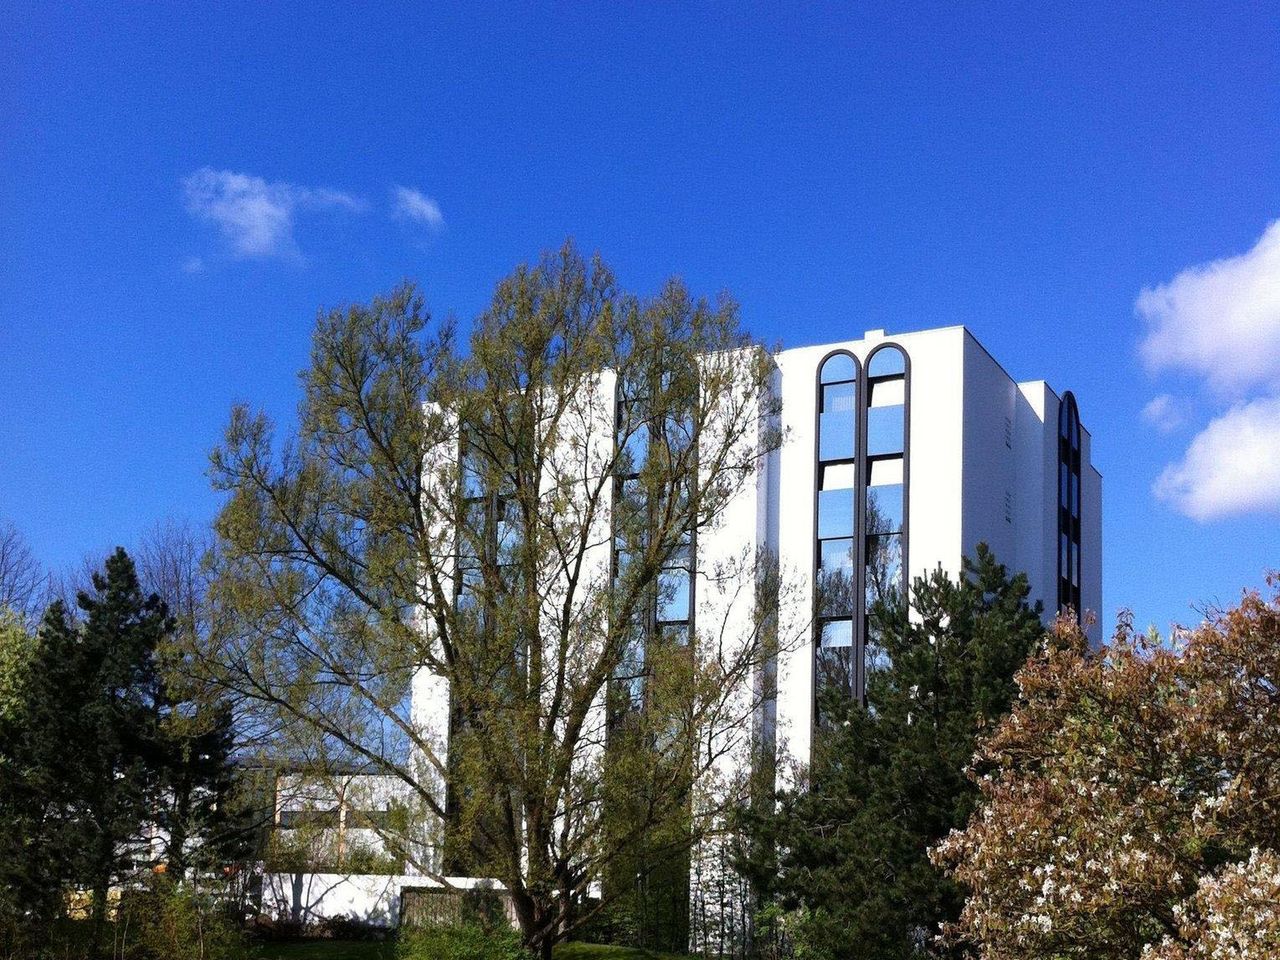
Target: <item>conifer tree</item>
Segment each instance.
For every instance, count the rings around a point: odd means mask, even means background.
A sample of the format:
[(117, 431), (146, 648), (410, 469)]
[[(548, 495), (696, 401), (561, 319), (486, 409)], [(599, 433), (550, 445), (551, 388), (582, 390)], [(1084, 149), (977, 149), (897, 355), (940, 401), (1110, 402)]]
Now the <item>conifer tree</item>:
[(808, 957), (910, 958), (932, 943), (940, 924), (956, 919), (964, 901), (957, 886), (929, 862), (928, 848), (966, 821), (977, 800), (977, 788), (964, 775), (979, 736), (993, 729), (1015, 696), (1014, 674), (1045, 635), (1038, 608), (1028, 605), (1029, 589), (1025, 575), (1011, 576), (982, 543), (974, 561), (965, 560), (963, 577), (954, 582), (939, 570), (912, 584), (912, 616), (899, 606), (879, 603), (871, 615), (887, 656), (868, 672), (866, 705), (834, 698), (821, 712), (832, 719), (815, 733), (815, 751), (806, 784), (779, 793), (775, 810), (747, 813), (742, 866), (764, 898), (791, 913), (791, 931)]

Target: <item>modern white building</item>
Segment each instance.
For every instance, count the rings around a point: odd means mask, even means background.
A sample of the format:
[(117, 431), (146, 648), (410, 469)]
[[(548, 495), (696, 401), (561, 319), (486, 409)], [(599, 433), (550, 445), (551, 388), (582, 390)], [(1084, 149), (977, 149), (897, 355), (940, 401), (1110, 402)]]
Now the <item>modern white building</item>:
[[(788, 615), (795, 622), (815, 618), (811, 643), (797, 648), (778, 665), (777, 730), (797, 758), (808, 758), (819, 684), (845, 681), (860, 690), (868, 658), (876, 655), (866, 620), (868, 602), (886, 588), (898, 588), (938, 567), (958, 578), (963, 560), (984, 541), (1012, 572), (1026, 572), (1034, 599), (1043, 603), (1046, 624), (1068, 607), (1081, 616), (1092, 642), (1100, 641), (1101, 583), (1101, 476), (1091, 462), (1091, 437), (1081, 424), (1075, 398), (1040, 381), (1016, 382), (965, 327), (956, 326), (891, 336), (877, 329), (856, 340), (785, 350), (775, 356), (785, 442), (768, 467), (766, 507), (774, 517), (767, 530), (782, 569), (799, 571), (802, 586)], [(832, 569), (853, 580), (854, 588), (841, 609), (816, 610), (816, 587)]]
[[(1044, 381), (1016, 382), (965, 327), (955, 326), (890, 336), (877, 329), (857, 339), (779, 351), (771, 359), (782, 444), (757, 466), (755, 482), (744, 484), (712, 529), (697, 531), (680, 563), (664, 575), (668, 589), (653, 618), (652, 630), (699, 630), (703, 624), (745, 624), (755, 614), (753, 594), (715, 574), (731, 557), (770, 556), (787, 588), (776, 610), (779, 636), (798, 637), (752, 686), (777, 690), (775, 697), (753, 711), (741, 748), (725, 749), (726, 764), (783, 751), (803, 764), (810, 757), (819, 689), (836, 683), (857, 697), (878, 651), (867, 614), (874, 599), (940, 567), (955, 578), (982, 542), (1013, 572), (1025, 572), (1048, 624), (1062, 609), (1076, 611), (1092, 641), (1100, 641), (1101, 581), (1101, 478), (1091, 461), (1091, 441), (1071, 392), (1057, 392)], [(449, 752), (450, 701), (447, 681), (422, 670), (413, 685), (413, 715), (445, 758)], [(622, 403), (607, 383), (589, 412), (612, 445), (614, 416)], [(616, 564), (616, 544), (601, 548), (601, 570)], [(690, 895), (697, 896), (697, 863)], [(824, 589), (833, 580), (844, 589)]]

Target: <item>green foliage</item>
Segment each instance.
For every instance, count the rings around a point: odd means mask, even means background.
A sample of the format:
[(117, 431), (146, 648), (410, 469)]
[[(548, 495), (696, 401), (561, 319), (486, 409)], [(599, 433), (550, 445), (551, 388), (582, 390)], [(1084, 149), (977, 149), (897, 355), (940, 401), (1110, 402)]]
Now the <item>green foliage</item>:
[(123, 960), (235, 960), (245, 955), (245, 946), (239, 928), (227, 911), (225, 901), (216, 895), (201, 891), (187, 883), (177, 883), (161, 878), (145, 890), (128, 892), (122, 902), (113, 928), (117, 954)]
[(913, 583), (913, 615), (881, 603), (872, 614), (889, 663), (868, 673), (867, 706), (833, 700), (823, 706), (829, 722), (815, 732), (814, 754), (807, 786), (778, 795), (776, 810), (746, 814), (742, 865), (764, 895), (794, 914), (785, 926), (799, 954), (810, 957), (914, 957), (938, 932), (939, 924), (956, 919), (964, 901), (958, 887), (928, 861), (928, 847), (968, 820), (978, 793), (965, 774), (979, 736), (990, 730), (1007, 710), (1015, 694), (1014, 674), (1045, 635), (1038, 609), (1029, 607), (1026, 576), (1010, 577), (985, 545), (979, 545), (975, 562), (966, 561), (964, 578), (955, 583), (938, 571)]
[(519, 932), (505, 925), (486, 925), (475, 922), (455, 925), (428, 925), (404, 931), (397, 946), (396, 960), (532, 960), (532, 954), (523, 947)]
[(165, 863), (176, 877), (190, 867), (219, 865), (241, 850), (244, 831), (235, 801), (230, 712), (217, 705), (197, 704), (178, 695), (165, 670), (164, 657), (175, 624), (164, 601), (143, 591), (132, 559), (118, 549), (76, 601), (82, 615), (75, 619), (61, 600), (50, 605), (34, 638), (10, 618), (0, 618), (0, 919), (16, 937), (47, 942), (54, 922), (65, 912), (64, 895), (73, 888), (91, 893), (92, 937), (104, 937), (109, 886), (145, 872), (150, 854), (133, 843), (145, 823), (157, 824), (171, 836)]
[[(451, 323), (433, 323), (413, 286), (319, 316), (296, 429), (286, 441), (266, 416), (238, 406), (212, 459), (213, 483), (228, 496), (215, 525), (219, 536), (217, 680), (253, 706), (260, 725), (289, 739), (288, 751), (338, 767), (356, 762), (403, 785), (417, 814), (394, 848), (425, 875), (443, 876), (459, 868), (502, 881), (529, 942), (544, 956), (581, 915), (578, 908), (615, 861), (646, 844), (656, 825), (688, 825), (672, 842), (686, 851), (707, 831), (716, 802), (693, 808), (689, 789), (718, 759), (699, 743), (747, 744), (737, 699), (770, 654), (760, 630), (715, 637), (716, 624), (664, 664), (640, 634), (657, 632), (658, 598), (695, 530), (714, 526), (778, 442), (770, 355), (741, 331), (734, 302), (699, 300), (675, 280), (647, 299), (621, 291), (608, 267), (566, 246), (502, 279), (464, 344)], [(411, 708), (409, 685), (419, 670), (448, 682), (451, 730), (428, 727)], [(651, 709), (634, 711), (641, 735), (608, 744), (608, 765), (599, 761), (614, 712), (599, 710), (627, 682)], [(759, 574), (755, 556), (724, 560), (719, 580), (752, 585)], [(595, 560), (612, 525), (619, 534), (619, 574), (608, 577)], [(607, 820), (639, 793), (645, 803), (624, 830), (611, 830)], [(717, 629), (738, 631), (740, 621), (727, 617)]]
[(689, 960), (689, 955), (681, 953), (656, 952), (648, 949), (624, 946), (572, 941), (558, 944), (553, 953), (553, 960)]

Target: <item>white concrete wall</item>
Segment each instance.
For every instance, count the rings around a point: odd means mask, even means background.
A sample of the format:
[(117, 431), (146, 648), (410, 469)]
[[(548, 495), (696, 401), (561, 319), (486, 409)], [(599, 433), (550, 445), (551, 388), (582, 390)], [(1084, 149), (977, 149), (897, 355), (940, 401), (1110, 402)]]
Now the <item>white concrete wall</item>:
[(966, 330), (964, 342), (964, 374), (962, 480), (963, 496), (961, 507), (962, 527), (961, 556), (975, 557), (978, 543), (987, 543), (999, 561), (1015, 572), (1017, 553), (1014, 498), (1018, 485), (1014, 439), (1017, 387), (1003, 369)]
[(267, 873), (263, 879), (262, 913), (274, 919), (310, 925), (332, 918), (342, 918), (384, 927), (395, 927), (399, 922), (401, 892), (406, 888), (433, 888), (461, 890), (484, 887), (502, 891), (504, 887), (486, 880), (463, 877), (449, 877), (442, 883), (417, 876), (329, 873)]

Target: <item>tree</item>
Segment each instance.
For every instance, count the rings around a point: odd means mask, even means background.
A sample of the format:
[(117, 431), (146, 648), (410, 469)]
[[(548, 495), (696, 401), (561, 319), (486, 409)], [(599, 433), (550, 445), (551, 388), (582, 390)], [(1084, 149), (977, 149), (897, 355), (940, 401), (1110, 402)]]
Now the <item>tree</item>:
[(39, 631), (38, 669), (34, 670), (32, 708), (22, 753), (28, 758), (31, 782), (46, 806), (70, 860), (72, 878), (92, 891), (93, 943), (100, 943), (110, 886), (134, 868), (131, 845), (156, 804), (162, 753), (158, 724), (162, 685), (154, 654), (173, 624), (162, 600), (142, 593), (133, 562), (121, 548), (107, 558), (103, 573), (93, 575), (93, 593), (82, 592), (78, 599), (84, 624), (74, 625), (62, 601), (55, 601), (46, 612)]
[(1171, 643), (1135, 634), (1124, 616), (1110, 645), (1092, 653), (1074, 623), (1059, 621), (1054, 640), (1018, 676), (1019, 696), (1012, 712), (982, 744), (978, 754), (980, 804), (966, 827), (945, 840), (934, 854), (966, 891), (968, 900), (949, 938), (987, 958), (1280, 956), (1280, 922), (1276, 918), (1280, 810), (1280, 592), (1268, 599), (1249, 591), (1235, 609), (1211, 612), (1200, 628), (1176, 631)]
[[(230, 496), (220, 517), (221, 683), (292, 737), (293, 755), (362, 763), (400, 783), (422, 822), (441, 824), (509, 890), (526, 943), (544, 954), (603, 905), (584, 907), (586, 891), (617, 861), (634, 855), (657, 824), (686, 823), (671, 842), (686, 854), (725, 808), (734, 787), (718, 775), (727, 754), (746, 749), (754, 703), (750, 680), (777, 641), (752, 613), (765, 565), (756, 555), (720, 558), (715, 590), (750, 609), (745, 628), (701, 625), (692, 638), (658, 626), (656, 611), (675, 600), (693, 536), (719, 523), (727, 504), (754, 479), (758, 458), (776, 444), (768, 356), (739, 331), (734, 303), (697, 301), (676, 281), (647, 301), (621, 292), (607, 268), (567, 247), (533, 267), (522, 266), (500, 284), (464, 347), (450, 324), (431, 326), (413, 287), (318, 317), (296, 439), (277, 448), (267, 417), (237, 407), (213, 462), (214, 483)], [(419, 872), (443, 878), (439, 836), (390, 836)], [(447, 694), (448, 718), (414, 712), (408, 693), (413, 685)]]
[(67, 874), (67, 852), (54, 828), (54, 817), (41, 787), (40, 769), (24, 746), (33, 715), (32, 686), (39, 660), (36, 638), (24, 625), (24, 618), (6, 609), (0, 609), (0, 938), (16, 956), (43, 940), (50, 922), (59, 914), (61, 885)]
[(974, 562), (965, 561), (963, 575), (955, 582), (938, 571), (913, 583), (911, 617), (888, 590), (873, 610), (873, 626), (884, 656), (869, 667), (866, 706), (834, 696), (823, 707), (824, 726), (815, 735), (815, 750), (806, 782), (778, 794), (776, 806), (746, 812), (742, 866), (766, 900), (790, 912), (790, 931), (810, 957), (916, 957), (943, 923), (957, 918), (963, 900), (957, 886), (929, 863), (928, 848), (966, 821), (979, 792), (964, 776), (978, 738), (994, 726), (1016, 694), (1012, 676), (1044, 635), (1039, 608), (1028, 605), (1029, 588), (1025, 575), (1011, 576), (983, 543)]
[(0, 608), (6, 608), (32, 624), (39, 617), (40, 607), (48, 588), (48, 578), (22, 534), (13, 524), (0, 521)]
[(235, 762), (245, 746), (237, 724), (234, 702), (195, 666), (209, 644), (209, 573), (214, 545), (211, 533), (171, 520), (157, 525), (143, 537), (136, 552), (139, 577), (146, 589), (163, 599), (174, 626), (157, 650), (161, 684), (157, 701), (161, 783), (151, 815), (162, 847), (162, 860), (172, 877), (183, 878), (189, 868), (207, 869), (235, 864), (249, 856), (265, 815), (250, 798), (249, 777)]

